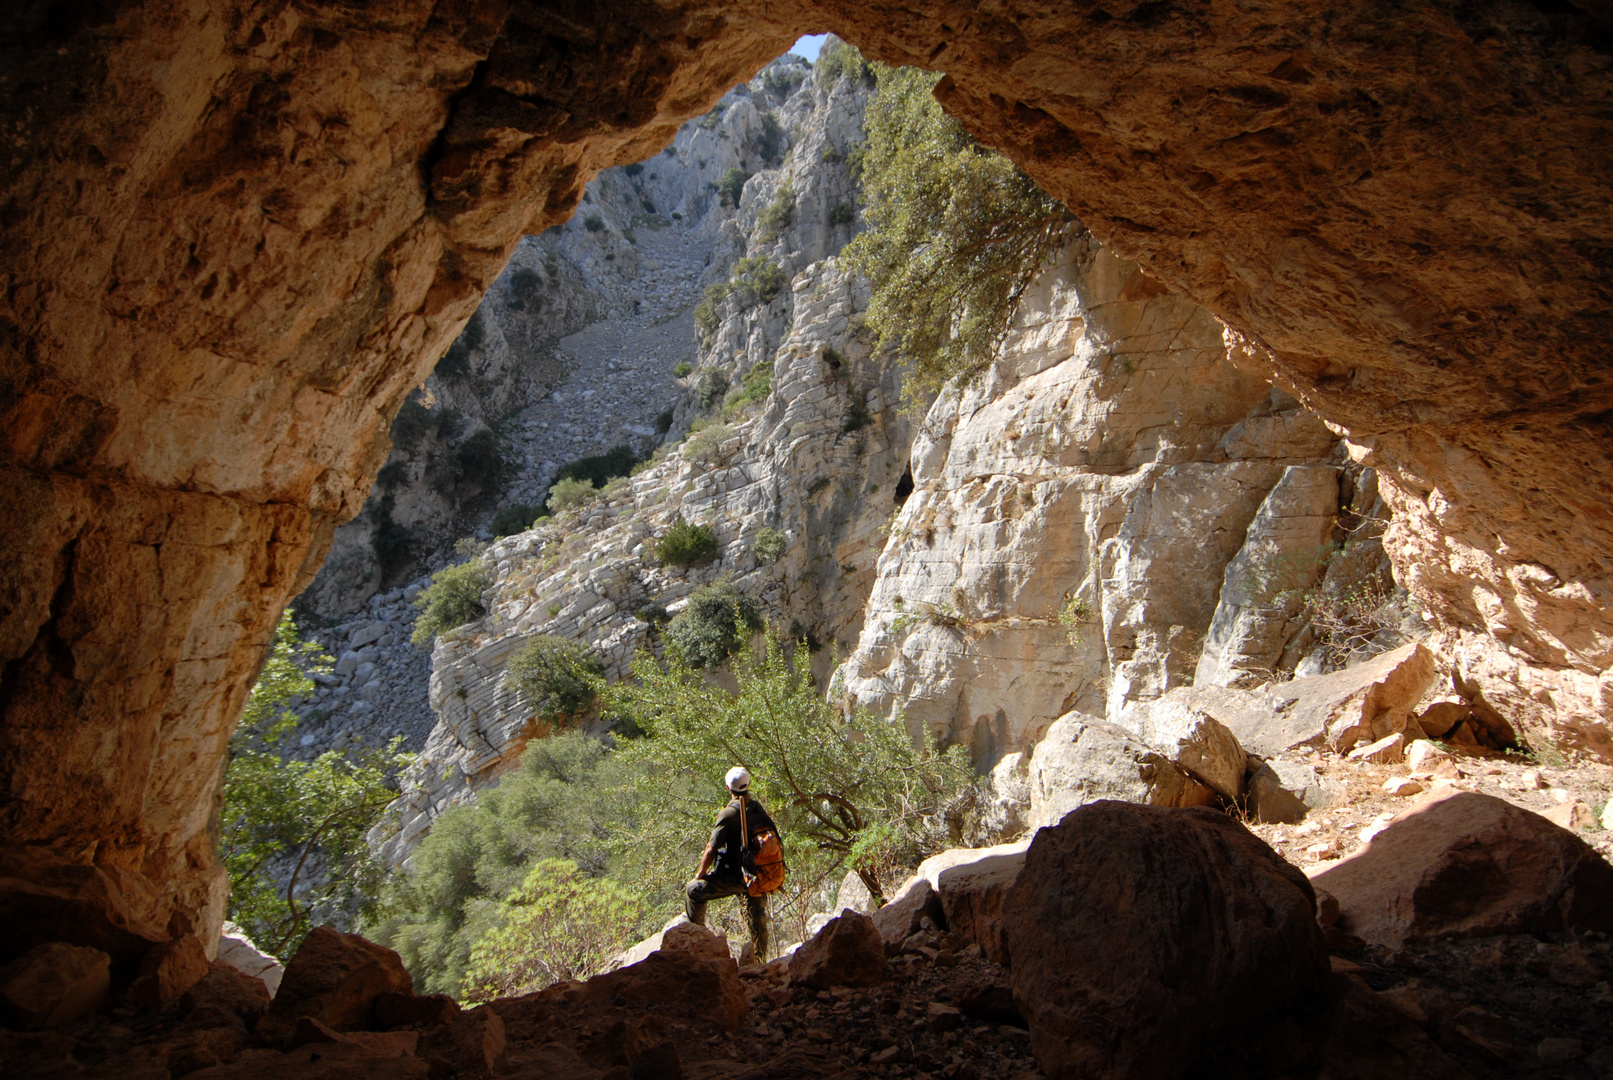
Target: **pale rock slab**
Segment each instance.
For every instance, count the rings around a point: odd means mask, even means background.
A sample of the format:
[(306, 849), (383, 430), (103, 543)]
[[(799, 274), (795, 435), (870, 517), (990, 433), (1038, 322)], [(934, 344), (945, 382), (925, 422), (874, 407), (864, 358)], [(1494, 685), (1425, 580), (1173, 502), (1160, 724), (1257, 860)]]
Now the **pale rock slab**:
[(1030, 807), (1027, 821), (1033, 829), (1054, 825), (1073, 809), (1101, 799), (1172, 806), (1203, 805), (1213, 800), (1215, 795), (1134, 734), (1091, 717), (1072, 712), (1056, 721), (1032, 753), (1029, 768)]

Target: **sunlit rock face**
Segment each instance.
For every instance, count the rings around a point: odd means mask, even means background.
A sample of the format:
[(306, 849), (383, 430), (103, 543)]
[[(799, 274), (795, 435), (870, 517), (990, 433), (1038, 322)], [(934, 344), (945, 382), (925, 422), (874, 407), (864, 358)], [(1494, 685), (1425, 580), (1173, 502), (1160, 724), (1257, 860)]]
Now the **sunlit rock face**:
[(1116, 253), (1227, 321), (1235, 361), (1276, 383), (1340, 430), (1378, 470), (1396, 520), (1388, 541), (1401, 579), (1468, 650), (1471, 685), (1533, 737), (1554, 726), (1607, 752), (1610, 551), (1606, 253), (1613, 248), (1606, 28), (1568, 6), (1420, 4), (1334, 9), (1308, 4), (1062, 5), (736, 3), (655, 6), (395, 3), (367, 8), (159, 1), (44, 18), (29, 7), (6, 15), (1, 328), (5, 558), (0, 578), (0, 760), (6, 842), (47, 847), (66, 866), (95, 866), (125, 894), (149, 897), (151, 926), (177, 908), (216, 928), (221, 894), (209, 830), (226, 738), (283, 602), (311, 578), (335, 525), (356, 513), (385, 454), (387, 421), (463, 325), (521, 235), (566, 218), (595, 170), (655, 154), (678, 127), (806, 31), (832, 29), (878, 58), (948, 71), (939, 96), (984, 141), (1014, 156)]

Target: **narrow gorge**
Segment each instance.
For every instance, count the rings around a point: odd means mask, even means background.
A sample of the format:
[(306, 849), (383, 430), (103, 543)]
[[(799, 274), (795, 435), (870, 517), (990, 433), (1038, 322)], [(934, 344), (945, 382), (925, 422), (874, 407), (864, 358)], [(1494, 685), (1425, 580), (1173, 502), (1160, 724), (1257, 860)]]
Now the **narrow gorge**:
[[(1607, 25), (1589, 6), (1423, 4), (1391, 11), (1201, 4), (895, 8), (806, 3), (643, 7), (182, 5), (5, 15), (4, 417), (10, 555), (0, 590), (1, 917), (16, 930), (0, 953), (0, 1068), (38, 1076), (1003, 1077), (1612, 1076), (1613, 696), (1609, 694), (1608, 333)], [(868, 181), (896, 70), (920, 69), (971, 154), (1014, 172), (1060, 209), (1053, 242), (974, 369), (950, 379), (891, 336), (891, 287), (866, 243), (884, 210)], [(727, 759), (772, 736), (776, 708), (800, 720), (770, 751), (835, 778), (758, 778), (794, 834), (770, 952), (754, 956), (726, 903), (708, 931), (669, 915), (702, 837), (659, 830), (705, 813)], [(361, 800), (300, 837), (242, 849), (235, 761), (250, 760)], [(290, 915), (277, 960), (225, 919), (262, 920), (259, 896), (229, 886), (246, 864)], [(830, 31), (822, 56), (784, 53), (801, 33)], [(960, 300), (946, 318), (961, 338), (979, 312)], [(284, 651), (294, 631), (329, 659)]]

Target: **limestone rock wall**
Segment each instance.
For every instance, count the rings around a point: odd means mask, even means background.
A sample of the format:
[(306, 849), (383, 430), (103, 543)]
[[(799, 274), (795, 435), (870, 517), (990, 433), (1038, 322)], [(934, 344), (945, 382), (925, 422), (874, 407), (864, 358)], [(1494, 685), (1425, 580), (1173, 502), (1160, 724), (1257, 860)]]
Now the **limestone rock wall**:
[(67, 863), (144, 875), (163, 905), (208, 912), (218, 877), (206, 829), (228, 733), (282, 603), (312, 579), (335, 527), (361, 509), (395, 410), (457, 335), (519, 239), (570, 216), (595, 171), (646, 157), (804, 30), (832, 29), (881, 59), (947, 70), (941, 99), (984, 139), (1019, 161), (1114, 250), (1228, 322), (1239, 362), (1272, 377), (1371, 456), (1397, 521), (1387, 540), (1401, 577), (1445, 628), (1490, 640), (1470, 676), (1494, 707), (1518, 710), (1523, 730), (1606, 749), (1613, 624), (1607, 601), (1613, 537), (1605, 418), (1613, 393), (1603, 356), (1612, 325), (1603, 254), (1613, 245), (1605, 17), (1596, 9), (1508, 0), (1481, 6), (1434, 1), (1351, 9), (1217, 2), (1104, 10), (1014, 1), (1003, 7), (818, 3), (448, 7), (416, 0), (366, 8), (162, 0), (136, 8), (92, 7), (47, 20), (27, 6), (4, 15), (5, 124), (13, 149), (0, 172), (5, 528), (0, 757), (6, 844), (48, 847)]
[[(1294, 400), (1228, 362), (1219, 322), (1199, 306), (1168, 294), (1139, 269), (1080, 234), (1027, 295), (1000, 360), (977, 385), (946, 392), (929, 411), (911, 449), (914, 491), (896, 520), (879, 565), (861, 640), (842, 672), (847, 696), (947, 743), (969, 744), (982, 770), (1034, 744), (1051, 721), (1073, 710), (1126, 724), (1133, 706), (1193, 679), (1198, 668), (1253, 654), (1273, 670), (1297, 625), (1246, 599), (1266, 620), (1259, 643), (1224, 579), (1286, 558), (1319, 560), (1321, 545), (1333, 542), (1341, 476), (1335, 436)], [(1212, 624), (1225, 644), (1203, 653)]]

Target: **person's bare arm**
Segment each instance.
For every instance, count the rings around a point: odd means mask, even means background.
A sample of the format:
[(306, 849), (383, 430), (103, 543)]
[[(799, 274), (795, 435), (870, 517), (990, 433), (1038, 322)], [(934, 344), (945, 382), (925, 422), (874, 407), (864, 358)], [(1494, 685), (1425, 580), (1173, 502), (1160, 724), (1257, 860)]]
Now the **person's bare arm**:
[(703, 879), (706, 875), (711, 867), (714, 854), (714, 850), (709, 844), (704, 851), (697, 871), (696, 878)]

